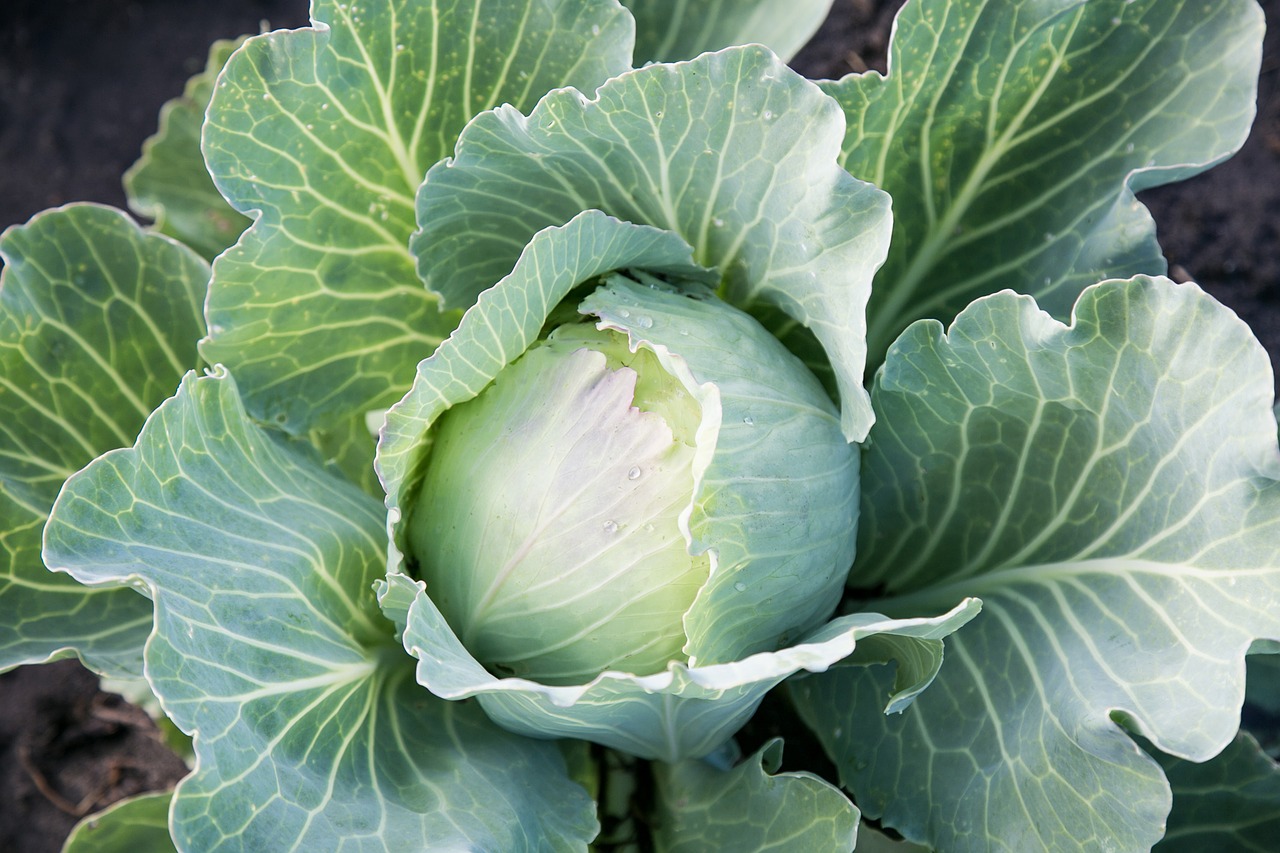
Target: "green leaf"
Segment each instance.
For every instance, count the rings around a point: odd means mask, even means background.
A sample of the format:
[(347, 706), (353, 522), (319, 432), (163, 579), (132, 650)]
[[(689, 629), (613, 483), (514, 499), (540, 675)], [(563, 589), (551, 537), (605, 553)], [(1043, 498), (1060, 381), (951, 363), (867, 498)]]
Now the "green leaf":
[(381, 500), (385, 494), (374, 469), (377, 430), (381, 425), (383, 413), (379, 410), (351, 417), (329, 429), (310, 431), (307, 438), (319, 453), (324, 462), (364, 489), (369, 494)]
[(894, 228), (889, 259), (877, 276), (869, 309), (869, 358), (876, 364), (897, 334), (918, 317), (951, 318), (975, 297), (1009, 288), (1034, 295), (1054, 316), (1065, 317), (1081, 288), (1104, 278), (1163, 273), (1166, 267), (1148, 211), (1133, 198), (1136, 191), (1191, 176), (1228, 156), (1243, 143), (1253, 118), (1264, 21), (1254, 0), (1054, 0), (915, 0), (904, 7), (896, 22), (887, 78), (873, 72), (823, 84), (850, 116), (841, 162), (852, 174), (888, 190), (894, 201)]
[(1275, 849), (1275, 840), (1280, 834), (1280, 765), (1266, 755), (1250, 735), (1241, 732), (1222, 753), (1204, 763), (1195, 763), (1159, 754), (1155, 756), (1165, 770), (1173, 789), (1173, 807), (1165, 837), (1154, 849), (1159, 853), (1197, 853), (1208, 850), (1269, 852)]
[(161, 109), (159, 131), (144, 143), (141, 157), (123, 176), (131, 211), (154, 220), (156, 230), (182, 241), (210, 260), (234, 242), (251, 221), (233, 209), (219, 193), (206, 169), (200, 148), (201, 128), (217, 76), (234, 50), (243, 42), (242, 40), (217, 40), (210, 48), (206, 68), (187, 82), (182, 97), (169, 101)]
[(417, 2), (409, 0), (318, 0), (313, 5), (314, 28), (251, 37), (231, 58), (217, 84), (204, 134), (204, 155), (219, 189), (241, 213), (257, 212), (255, 224), (216, 262), (208, 306), (210, 336), (202, 345), (206, 358), (234, 368), (252, 414), (294, 433), (337, 425), (368, 410), (388, 406), (408, 389), (414, 364), (433, 350), (457, 322), (417, 280), (407, 246), (414, 224), (413, 196), (428, 167), (452, 151), (457, 134), (475, 113), (504, 102), (529, 108), (547, 89), (568, 84), (591, 89), (628, 67), (633, 23), (622, 8), (605, 0), (476, 0)]
[(838, 106), (762, 47), (745, 47), (707, 55), (688, 63), (649, 66), (611, 80), (591, 99), (572, 89), (550, 93), (527, 117), (507, 106), (478, 116), (461, 135), (455, 157), (432, 168), (417, 197), (420, 231), (411, 243), (423, 279), (451, 305), (470, 306), (480, 293), (512, 270), (524, 246), (542, 228), (564, 224), (582, 210), (597, 209), (624, 220), (670, 230), (692, 245), (696, 262), (719, 270), (721, 298), (742, 310), (782, 309), (792, 324), (807, 327), (822, 344), (838, 381), (845, 434), (852, 440), (863, 438), (871, 420), (863, 384), (865, 305), (873, 272), (885, 255), (890, 222), (887, 197), (873, 187), (853, 180), (835, 164), (844, 124)]
[(702, 761), (688, 760), (675, 764), (655, 764), (653, 769), (658, 797), (653, 822), (654, 848), (667, 853), (695, 853), (713, 850), (792, 851), (831, 851), (852, 850), (856, 840), (860, 812), (838, 789), (811, 773), (777, 773), (782, 757), (782, 739), (775, 739), (731, 770), (721, 771)]
[(863, 825), (858, 831), (858, 853), (930, 853), (930, 848), (923, 847), (903, 840), (896, 839), (867, 825)]
[(173, 792), (162, 792), (138, 796), (122, 800), (101, 811), (87, 817), (74, 826), (62, 849), (62, 853), (177, 853), (168, 829), (168, 814)]
[(1246, 660), (1247, 670), (1247, 700), (1268, 714), (1280, 717), (1280, 654), (1273, 651), (1268, 653), (1260, 653), (1250, 654)]
[(116, 674), (140, 673), (142, 645), (151, 627), (151, 603), (130, 589), (90, 590), (66, 576), (48, 573), (40, 559), (41, 530), (64, 479), (105, 451), (132, 443), (152, 409), (172, 393), (183, 373), (197, 364), (196, 343), (203, 330), (201, 309), (209, 267), (191, 251), (164, 237), (145, 233), (120, 211), (89, 205), (76, 205), (39, 214), (26, 225), (12, 227), (0, 235), (0, 256), (6, 262), (0, 282), (0, 520), (0, 669), (77, 654), (94, 670)]
[(813, 36), (831, 9), (832, 0), (675, 0), (622, 0), (636, 19), (636, 64), (692, 59), (703, 52), (751, 43), (762, 43), (787, 61)]
[(369, 588), (385, 564), (384, 514), (378, 501), (320, 467), (309, 453), (250, 423), (230, 376), (220, 371), (202, 380), (189, 373), (176, 396), (154, 414), (134, 448), (105, 455), (69, 481), (54, 508), (46, 532), (46, 559), (85, 582), (130, 581), (146, 584), (156, 605), (156, 628), (147, 645), (147, 675), (170, 718), (195, 738), (196, 768), (176, 789), (171, 829), (180, 848), (204, 851), (376, 849), (584, 847), (597, 830), (592, 806), (583, 789), (568, 780), (562, 756), (554, 745), (515, 738), (492, 726), (475, 706), (440, 702), (414, 683), (412, 663), (397, 646)]
[[(937, 643), (977, 615), (979, 604), (971, 598), (935, 618), (891, 619), (867, 612), (834, 620), (785, 649), (759, 653), (732, 663), (692, 666), (672, 661), (665, 671), (644, 676), (609, 670), (584, 685), (552, 686), (515, 678), (497, 678), (486, 671), (464, 647), (423, 589), (403, 574), (393, 574), (379, 591), (384, 611), (402, 627), (405, 648), (419, 660), (417, 680), (445, 699), (477, 697), (490, 718), (508, 730), (537, 738), (577, 738), (599, 743), (636, 756), (670, 762), (710, 754), (743, 726), (769, 690), (800, 670), (819, 672), (849, 657), (864, 638), (883, 635), (885, 643)], [(879, 697), (881, 710), (894, 690), (886, 687)], [(928, 684), (911, 685), (906, 692), (917, 693)]]
[(1238, 728), (1244, 691), (1244, 657), (1254, 639), (1280, 637), (1280, 460), (1271, 408), (1272, 380), (1266, 355), (1241, 320), (1191, 285), (1139, 278), (1102, 283), (1082, 293), (1069, 328), (1038, 311), (1030, 298), (1003, 293), (977, 301), (944, 333), (935, 321), (917, 323), (892, 347), (872, 394), (878, 418), (864, 458), (863, 520), (851, 585), (884, 593), (867, 607), (893, 615), (981, 595), (984, 613), (947, 643), (947, 661), (934, 683), (902, 717), (880, 714), (886, 668), (849, 669), (805, 679), (796, 688), (802, 713), (837, 762), (860, 807), (912, 840), (947, 849), (1147, 849), (1159, 839), (1170, 802), (1169, 786), (1157, 765), (1140, 751), (1124, 728), (1143, 734), (1164, 752), (1203, 761), (1228, 745)]

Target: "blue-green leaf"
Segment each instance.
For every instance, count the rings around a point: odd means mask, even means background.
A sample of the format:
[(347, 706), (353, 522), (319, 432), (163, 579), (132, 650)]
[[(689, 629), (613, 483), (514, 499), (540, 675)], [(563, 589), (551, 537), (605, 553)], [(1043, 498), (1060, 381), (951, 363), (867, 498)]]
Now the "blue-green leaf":
[(197, 364), (196, 343), (204, 329), (200, 313), (209, 267), (190, 250), (166, 238), (144, 232), (120, 211), (89, 205), (76, 205), (43, 213), (0, 236), (0, 255), (5, 263), (0, 288), (0, 608), (0, 669), (78, 653), (93, 670), (115, 674), (139, 674), (142, 646), (151, 627), (151, 603), (131, 589), (91, 590), (65, 576), (47, 572), (39, 556), (43, 523), (64, 480), (101, 453), (132, 443), (149, 413), (174, 391), (182, 374)]
[(1210, 850), (1270, 853), (1280, 835), (1280, 765), (1264, 753), (1252, 736), (1242, 732), (1223, 752), (1204, 763), (1191, 762), (1156, 753), (1156, 757), (1168, 776), (1173, 792), (1173, 806), (1165, 836), (1155, 848), (1158, 853), (1197, 853)]
[(473, 706), (439, 701), (414, 682), (412, 661), (399, 648), (373, 597), (371, 583), (382, 574), (385, 557), (382, 508), (376, 500), (322, 468), (309, 454), (250, 423), (230, 376), (220, 371), (202, 380), (188, 374), (178, 394), (152, 416), (134, 448), (105, 455), (69, 481), (53, 511), (46, 532), (46, 560), (83, 581), (145, 584), (156, 605), (156, 627), (147, 647), (147, 675), (169, 718), (195, 738), (196, 768), (177, 788), (170, 825), (179, 849), (214, 851), (467, 848), (500, 850), (584, 847), (597, 830), (593, 807), (584, 790), (570, 781), (556, 746), (514, 737), (496, 728)]
[(894, 230), (889, 259), (877, 276), (869, 309), (869, 358), (876, 364), (897, 334), (918, 317), (950, 318), (976, 297), (1008, 288), (1035, 295), (1044, 309), (1064, 318), (1082, 288), (1104, 278), (1163, 273), (1166, 267), (1150, 216), (1133, 192), (1191, 176), (1232, 154), (1244, 141), (1253, 118), (1264, 18), (1254, 0), (912, 0), (896, 20), (887, 77), (873, 72), (823, 84), (850, 116), (841, 162), (854, 176), (885, 188), (893, 198)]
[(892, 348), (873, 391), (878, 420), (864, 458), (863, 523), (851, 585), (883, 594), (867, 607), (894, 615), (980, 595), (984, 613), (947, 642), (947, 659), (932, 687), (901, 717), (884, 717), (879, 702), (889, 675), (881, 668), (849, 669), (804, 679), (795, 688), (804, 714), (837, 762), (860, 807), (914, 840), (948, 849), (1147, 849), (1159, 839), (1171, 801), (1167, 779), (1124, 730), (1139, 732), (1165, 752), (1201, 762), (1228, 745), (1238, 729), (1245, 684), (1244, 658), (1255, 638), (1280, 638), (1280, 456), (1271, 409), (1272, 379), (1266, 355), (1243, 323), (1192, 285), (1139, 278), (1103, 283), (1083, 292), (1069, 328), (1038, 311), (1032, 299), (1003, 293), (974, 302), (945, 333), (932, 320), (914, 324)]
[(240, 41), (218, 40), (210, 48), (206, 68), (188, 81), (181, 97), (167, 102), (161, 110), (159, 131), (144, 143), (142, 155), (123, 177), (131, 210), (154, 220), (156, 230), (180, 240), (210, 260), (234, 242), (251, 221), (232, 208), (219, 193), (206, 169), (200, 147), (201, 129), (217, 76)]
[(416, 278), (407, 243), (414, 226), (413, 195), (430, 165), (449, 154), (463, 125), (476, 113), (505, 102), (527, 109), (550, 88), (571, 84), (589, 90), (629, 67), (633, 23), (614, 0), (464, 0), (460, 2), (397, 0), (315, 0), (312, 28), (255, 36), (234, 54), (217, 82), (202, 143), (214, 182), (237, 210), (256, 216), (255, 224), (216, 262), (207, 310), (210, 332), (202, 350), (208, 360), (234, 368), (252, 414), (294, 433), (333, 425), (393, 402), (409, 387), (413, 365), (430, 353), (455, 325), (458, 314), (444, 312)]
[(811, 773), (777, 773), (782, 759), (782, 740), (776, 738), (729, 771), (718, 770), (704, 761), (692, 760), (654, 766), (657, 803), (653, 820), (654, 849), (668, 853), (697, 853), (716, 850), (789, 851), (846, 851), (854, 849), (860, 812), (838, 789)]
[(762, 43), (785, 60), (790, 59), (819, 28), (832, 6), (832, 0), (622, 0), (636, 18), (636, 64), (692, 59), (703, 52), (752, 43)]

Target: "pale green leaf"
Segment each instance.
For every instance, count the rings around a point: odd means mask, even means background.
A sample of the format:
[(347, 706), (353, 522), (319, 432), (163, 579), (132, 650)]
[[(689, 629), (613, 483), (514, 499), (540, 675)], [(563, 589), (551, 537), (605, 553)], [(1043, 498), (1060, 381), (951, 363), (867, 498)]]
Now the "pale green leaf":
[(840, 389), (844, 433), (852, 440), (863, 438), (871, 418), (862, 384), (866, 304), (871, 277), (886, 253), (890, 220), (886, 195), (853, 179), (836, 165), (844, 121), (837, 105), (762, 47), (731, 48), (687, 63), (648, 66), (613, 79), (591, 98), (573, 89), (551, 93), (527, 117), (509, 106), (478, 116), (461, 135), (456, 156), (432, 168), (418, 195), (419, 232), (411, 244), (424, 280), (451, 305), (466, 306), (513, 268), (524, 246), (542, 228), (564, 224), (582, 210), (597, 209), (624, 220), (670, 230), (692, 245), (696, 262), (719, 270), (721, 298), (748, 312), (781, 311), (792, 325), (807, 327), (824, 348)]
[(1163, 273), (1166, 267), (1148, 211), (1132, 195), (1138, 190), (1189, 177), (1232, 154), (1243, 142), (1253, 119), (1264, 17), (1254, 0), (914, 0), (904, 7), (895, 25), (887, 78), (873, 72), (823, 84), (850, 115), (842, 162), (854, 176), (885, 188), (893, 198), (894, 226), (890, 257), (877, 276), (869, 309), (868, 350), (874, 364), (897, 334), (918, 317), (950, 318), (976, 297), (1006, 288), (1035, 295), (1044, 309), (1064, 318), (1081, 288), (1104, 278)]
[(794, 690), (803, 714), (832, 755), (861, 808), (914, 840), (951, 850), (1147, 849), (1159, 839), (1170, 804), (1169, 786), (1159, 767), (1138, 748), (1124, 728), (1143, 734), (1164, 752), (1203, 761), (1225, 747), (1236, 734), (1245, 684), (1244, 658), (1255, 638), (1280, 638), (1280, 455), (1271, 409), (1272, 379), (1266, 355), (1242, 322), (1195, 287), (1158, 278), (1098, 284), (1082, 293), (1069, 328), (1038, 311), (1032, 299), (1004, 293), (977, 301), (944, 333), (932, 320), (913, 325), (890, 351), (872, 394), (878, 417), (864, 458), (863, 521), (851, 585), (884, 594), (867, 607), (894, 615), (980, 595), (984, 613), (947, 642), (947, 660), (931, 687), (902, 716), (884, 717), (881, 698), (890, 676), (884, 667), (843, 670), (803, 679)]
[(930, 848), (925, 847), (892, 837), (869, 826), (865, 825), (859, 828), (857, 849), (858, 853), (930, 853)]
[(206, 68), (187, 82), (182, 96), (168, 102), (161, 109), (159, 131), (144, 143), (141, 157), (123, 176), (131, 210), (154, 220), (156, 229), (185, 243), (210, 260), (233, 243), (251, 220), (235, 211), (221, 196), (206, 169), (200, 148), (201, 128), (217, 75), (242, 40), (217, 40), (210, 48)]
[(370, 591), (385, 562), (383, 512), (379, 502), (317, 464), (312, 455), (250, 423), (230, 376), (218, 372), (201, 380), (189, 373), (176, 397), (156, 411), (133, 449), (108, 453), (69, 481), (47, 523), (46, 559), (85, 582), (130, 581), (146, 585), (156, 605), (156, 627), (147, 647), (147, 675), (171, 720), (195, 737), (196, 767), (175, 792), (171, 826), (179, 849), (206, 851), (414, 850), (436, 848), (509, 850), (583, 848), (598, 828), (586, 792), (569, 780), (555, 745), (516, 738), (492, 726), (476, 706), (438, 701), (414, 682), (412, 662), (397, 645)]
[(832, 0), (622, 0), (636, 19), (636, 65), (654, 61), (664, 62), (691, 59), (704, 52), (751, 43), (764, 44), (785, 60), (790, 59), (819, 28), (832, 6)]
[(1280, 833), (1280, 765), (1264, 753), (1251, 735), (1241, 733), (1223, 752), (1203, 764), (1156, 754), (1172, 785), (1173, 807), (1164, 839), (1154, 848), (1158, 853), (1221, 851), (1268, 853), (1274, 850)]
[(316, 27), (252, 37), (230, 60), (216, 85), (204, 134), (204, 154), (219, 190), (243, 213), (258, 211), (254, 225), (216, 262), (207, 311), (211, 334), (202, 347), (206, 358), (234, 368), (252, 414), (294, 433), (342, 423), (348, 417), (388, 405), (408, 390), (414, 363), (429, 354), (457, 323), (457, 312), (444, 312), (418, 280), (407, 247), (414, 224), (413, 196), (429, 166), (452, 152), (457, 134), (473, 114), (505, 102), (528, 108), (550, 88), (571, 84), (589, 90), (629, 66), (633, 24), (624, 10), (611, 0), (463, 0), (459, 2), (395, 0), (316, 1), (311, 11)]
[[(937, 618), (891, 619), (868, 613), (841, 617), (780, 651), (759, 653), (732, 663), (697, 666), (672, 661), (664, 672), (643, 676), (609, 670), (584, 685), (550, 686), (515, 678), (497, 678), (485, 670), (463, 646), (424, 590), (403, 574), (391, 574), (381, 592), (384, 610), (404, 628), (404, 645), (419, 661), (418, 680), (444, 699), (476, 697), (492, 719), (508, 730), (538, 738), (577, 738), (599, 743), (640, 757), (668, 761), (707, 755), (724, 743), (746, 722), (769, 690), (799, 671), (820, 672), (849, 657), (863, 638), (885, 634), (885, 642), (938, 642), (977, 615), (979, 604), (970, 598)], [(879, 696), (881, 711), (896, 688), (886, 687)], [(910, 692), (918, 692), (928, 685), (915, 685)]]
[(715, 566), (681, 619), (687, 656), (697, 666), (731, 662), (790, 645), (830, 618), (841, 597), (847, 572), (853, 561), (857, 530), (859, 453), (844, 440), (836, 409), (811, 372), (752, 318), (711, 297), (696, 298), (615, 275), (578, 304), (579, 312), (598, 318), (598, 325), (627, 335), (631, 347), (649, 346), (690, 374), (690, 386), (715, 390), (704, 399), (688, 522), (688, 554), (713, 553)]
[(852, 851), (857, 836), (859, 811), (838, 789), (811, 773), (777, 773), (782, 759), (782, 740), (776, 738), (729, 771), (721, 771), (697, 759), (653, 766), (657, 799), (653, 821), (654, 849), (668, 853), (700, 853), (704, 851), (837, 851)]
[(204, 330), (200, 312), (209, 268), (197, 255), (167, 238), (143, 232), (122, 212), (92, 205), (76, 205), (43, 213), (0, 236), (0, 254), (5, 264), (0, 286), (0, 608), (0, 669), (78, 653), (94, 670), (119, 674), (141, 672), (141, 649), (151, 625), (151, 603), (132, 589), (90, 590), (66, 577), (47, 572), (40, 558), (41, 528), (64, 480), (104, 451), (132, 443), (150, 411), (172, 393), (183, 373), (197, 364), (196, 342)]
[(167, 792), (145, 794), (120, 801), (103, 810), (85, 818), (74, 827), (63, 846), (62, 853), (177, 853), (168, 829), (168, 813), (173, 793)]

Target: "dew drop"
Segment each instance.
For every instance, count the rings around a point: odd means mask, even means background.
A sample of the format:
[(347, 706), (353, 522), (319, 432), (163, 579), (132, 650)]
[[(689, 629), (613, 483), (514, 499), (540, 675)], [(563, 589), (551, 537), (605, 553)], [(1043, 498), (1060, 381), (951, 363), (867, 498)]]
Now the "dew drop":
[(618, 524), (612, 520), (604, 521), (603, 528), (606, 534), (615, 534), (618, 530)]
[(1131, 153), (1134, 151), (1135, 147), (1134, 143), (1131, 142), (1125, 145), (1125, 153)]
[(601, 32), (601, 28), (598, 24), (594, 24), (591, 28), (592, 36), (599, 36)]
[(641, 470), (638, 466), (634, 466), (627, 471), (627, 476), (629, 480), (637, 480), (641, 475)]
[(401, 43), (396, 45), (396, 51), (401, 52), (405, 51), (407, 47), (403, 44)]
[(832, 734), (834, 738), (838, 739), (842, 736), (843, 732), (842, 728), (837, 727), (833, 730)]
[(742, 422), (746, 425), (753, 426), (755, 422), (752, 416), (749, 415), (742, 418)]
[(739, 592), (745, 592), (747, 589), (747, 584), (740, 582), (734, 584), (735, 590)]
[(654, 322), (652, 318), (648, 316), (638, 316), (635, 321), (635, 325), (640, 328), (644, 329), (653, 328)]
[(620, 309), (618, 313), (621, 318), (626, 319), (630, 318), (631, 313), (628, 309), (624, 308)]
[(763, 118), (766, 120), (772, 120), (773, 116), (773, 112), (769, 110), (765, 110), (763, 113)]
[(715, 227), (719, 228), (724, 227), (725, 223), (723, 219), (717, 218), (713, 218), (712, 223)]

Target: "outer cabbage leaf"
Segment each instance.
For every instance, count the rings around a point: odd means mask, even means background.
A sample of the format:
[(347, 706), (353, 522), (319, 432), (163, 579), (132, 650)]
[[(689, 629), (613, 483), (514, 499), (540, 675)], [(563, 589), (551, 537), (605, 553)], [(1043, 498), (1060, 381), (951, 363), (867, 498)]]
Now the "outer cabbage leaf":
[[(510, 731), (538, 738), (581, 738), (642, 757), (670, 762), (711, 754), (743, 725), (769, 690), (801, 669), (815, 673), (851, 656), (860, 639), (876, 636), (888, 643), (915, 644), (925, 640), (935, 645), (974, 617), (980, 607), (972, 598), (936, 618), (892, 619), (870, 613), (838, 618), (779, 652), (760, 653), (736, 662), (698, 667), (673, 662), (665, 672), (644, 676), (609, 671), (581, 686), (549, 686), (514, 678), (499, 679), (487, 672), (463, 647), (422, 588), (403, 574), (392, 574), (379, 596), (385, 612), (403, 626), (404, 647), (419, 660), (418, 680), (444, 699), (460, 699), (476, 696), (491, 719)], [(881, 710), (899, 686), (883, 688), (879, 698)], [(919, 693), (928, 682), (910, 685), (910, 693)]]
[(1258, 654), (1256, 647), (1246, 660), (1247, 675), (1247, 685), (1246, 700), (1260, 710), (1270, 715), (1280, 717), (1280, 653), (1273, 651)]
[(1155, 756), (1167, 774), (1173, 790), (1173, 808), (1164, 838), (1155, 848), (1158, 853), (1195, 852), (1209, 850), (1251, 851), (1263, 853), (1273, 850), (1280, 827), (1280, 765), (1264, 753), (1251, 735), (1242, 732), (1221, 754), (1204, 763), (1195, 763), (1159, 754)]
[(120, 801), (84, 819), (73, 828), (62, 849), (62, 853), (177, 853), (168, 830), (168, 815), (173, 793), (167, 791), (138, 796)]
[(563, 224), (582, 210), (598, 209), (624, 220), (671, 230), (692, 245), (696, 262), (720, 271), (720, 295), (730, 304), (747, 311), (782, 310), (789, 325), (807, 327), (824, 347), (839, 388), (844, 431), (851, 440), (862, 439), (871, 422), (862, 383), (866, 302), (872, 275), (886, 253), (889, 227), (888, 196), (853, 179), (835, 164), (844, 123), (838, 106), (762, 47), (731, 48), (687, 63), (649, 66), (610, 80), (592, 100), (573, 89), (550, 93), (527, 117), (507, 106), (476, 117), (460, 137), (456, 156), (433, 167), (418, 195), (419, 231), (411, 243), (422, 279), (450, 305), (470, 306), (481, 292), (512, 270), (524, 246), (541, 228)]
[(914, 0), (903, 8), (895, 25), (887, 78), (872, 72), (821, 85), (843, 105), (850, 119), (841, 162), (853, 175), (886, 189), (893, 198), (895, 224), (889, 259), (877, 276), (868, 313), (870, 358), (877, 363), (897, 334), (918, 317), (950, 318), (977, 297), (1008, 287), (1033, 294), (1054, 316), (1065, 317), (1081, 288), (1105, 278), (1164, 273), (1166, 266), (1151, 218), (1133, 192), (1188, 177), (1229, 156), (1242, 144), (1252, 123), (1264, 22), (1254, 0), (1228, 0), (1212, 4), (1191, 0)]
[(187, 375), (177, 395), (152, 415), (135, 448), (106, 454), (67, 482), (46, 528), (46, 560), (82, 580), (145, 583), (155, 603), (155, 630), (147, 645), (147, 675), (171, 720), (194, 737), (197, 766), (176, 790), (170, 826), (179, 849), (206, 851), (421, 849), (428, 846), (479, 849), (584, 848), (597, 829), (591, 800), (568, 776), (556, 746), (513, 737), (490, 724), (478, 708), (439, 701), (414, 683), (412, 662), (398, 649), (369, 589), (384, 564), (383, 513), (377, 501), (322, 468), (311, 455), (250, 423), (230, 376), (219, 371), (208, 379)]
[(351, 417), (329, 429), (311, 431), (307, 438), (328, 465), (350, 479), (372, 496), (381, 499), (384, 493), (374, 469), (377, 430), (380, 426), (382, 412), (376, 411)]
[(167, 102), (161, 110), (159, 131), (144, 143), (141, 158), (125, 173), (124, 180), (130, 208), (141, 216), (153, 219), (157, 230), (185, 243), (210, 261), (234, 242), (251, 221), (233, 209), (219, 193), (206, 169), (200, 147), (201, 129), (217, 76), (234, 50), (241, 44), (242, 40), (217, 40), (210, 48), (206, 68), (187, 82), (182, 97)]
[(209, 266), (191, 251), (166, 238), (145, 233), (120, 211), (89, 205), (76, 205), (36, 215), (27, 225), (9, 228), (0, 238), (0, 255), (6, 264), (0, 282), (0, 520), (0, 669), (77, 654), (95, 671), (122, 674), (141, 672), (142, 646), (151, 627), (151, 603), (132, 589), (92, 590), (45, 569), (39, 554), (42, 526), (65, 478), (103, 452), (132, 443), (150, 411), (172, 393), (183, 373), (197, 364), (196, 342), (204, 329), (200, 313)]
[(883, 592), (868, 608), (894, 614), (981, 595), (984, 614), (947, 643), (948, 663), (905, 716), (886, 719), (878, 710), (885, 668), (840, 671), (801, 680), (793, 690), (803, 715), (834, 758), (861, 808), (916, 841), (952, 850), (1147, 849), (1159, 839), (1170, 804), (1169, 782), (1120, 725), (1144, 735), (1165, 753), (1205, 761), (1229, 744), (1239, 725), (1245, 678), (1244, 657), (1254, 639), (1280, 637), (1280, 456), (1271, 409), (1272, 377), (1266, 356), (1243, 323), (1192, 285), (1139, 278), (1102, 283), (1082, 293), (1069, 328), (1037, 311), (1032, 298), (1003, 293), (977, 301), (944, 334), (936, 321), (917, 322), (891, 349), (872, 394), (879, 418), (864, 458), (863, 523), (851, 583)]
[[(717, 467), (704, 461), (706, 480), (719, 490), (723, 514), (689, 522), (695, 541), (713, 546), (724, 537), (724, 581), (714, 572), (686, 618), (692, 664), (672, 663), (666, 671), (644, 676), (607, 671), (586, 685), (554, 686), (490, 675), (463, 646), (420, 582), (410, 580), (400, 553), (405, 544), (401, 518), (417, 487), (428, 451), (421, 436), (441, 411), (473, 397), (536, 339), (553, 307), (580, 283), (613, 269), (639, 267), (695, 277), (705, 273), (691, 263), (689, 246), (672, 233), (617, 221), (597, 211), (586, 211), (562, 228), (550, 228), (534, 237), (512, 274), (480, 297), (445, 347), (420, 365), (413, 390), (389, 412), (378, 452), (378, 470), (388, 491), (389, 533), (393, 542), (387, 583), (379, 591), (383, 609), (402, 629), (404, 646), (419, 660), (418, 679), (438, 695), (454, 700), (475, 695), (492, 718), (508, 729), (538, 737), (580, 737), (645, 757), (671, 761), (709, 753), (738, 729), (770, 688), (800, 669), (820, 670), (850, 655), (858, 639), (878, 634), (895, 635), (912, 657), (920, 640), (935, 643), (977, 613), (977, 602), (965, 602), (937, 619), (888, 620), (863, 613), (812, 630), (825, 615), (814, 610), (815, 597), (828, 614), (836, 601), (827, 588), (844, 574), (835, 559), (829, 573), (787, 571), (786, 558), (798, 537), (761, 546), (762, 552), (777, 544), (778, 563), (762, 561), (758, 576), (728, 574), (735, 556), (734, 528), (742, 521), (734, 508), (754, 512), (753, 483), (716, 485)], [(600, 312), (607, 327), (651, 335), (696, 338), (701, 326), (689, 327), (657, 300), (641, 306), (619, 302)], [(785, 429), (785, 417), (767, 400), (757, 400), (758, 410), (736, 408), (750, 403), (728, 395), (722, 423), (733, 426), (725, 440), (729, 447), (745, 447), (756, 417)], [(777, 624), (777, 633), (791, 631), (792, 647), (766, 652), (746, 644), (748, 616)], [(793, 533), (805, 524), (805, 507), (773, 507)], [(853, 483), (830, 496), (837, 505), (856, 491)], [(833, 411), (828, 441), (842, 442)], [(838, 478), (843, 473), (805, 470), (799, 475)], [(708, 340), (707, 357), (727, 355)], [(814, 530), (815, 539), (831, 536), (831, 531)], [(933, 670), (922, 668), (925, 684)], [(599, 290), (589, 300), (606, 299)], [(683, 369), (697, 372), (696, 361)]]
[(614, 0), (464, 0), (460, 2), (392, 0), (315, 1), (312, 28), (254, 36), (232, 57), (217, 84), (204, 134), (204, 154), (216, 184), (237, 210), (258, 217), (255, 223), (215, 265), (207, 311), (211, 334), (202, 347), (206, 358), (234, 368), (252, 414), (295, 433), (332, 426), (402, 396), (413, 376), (408, 367), (432, 351), (457, 322), (457, 313), (444, 313), (415, 277), (407, 246), (414, 224), (413, 195), (429, 166), (452, 151), (457, 134), (472, 115), (502, 102), (528, 107), (550, 88), (570, 84), (590, 90), (629, 66), (634, 24)]
[(636, 64), (692, 59), (703, 52), (750, 43), (763, 43), (786, 61), (793, 57), (819, 28), (832, 6), (831, 0), (686, 0), (622, 0), (636, 19)]
[(853, 850), (857, 836), (859, 811), (838, 789), (811, 773), (777, 773), (782, 759), (782, 740), (777, 738), (731, 770), (721, 771), (702, 761), (688, 760), (672, 765), (654, 764), (657, 804), (653, 820), (654, 848), (667, 853), (696, 853), (713, 850), (792, 851), (798, 850), (825, 851)]

